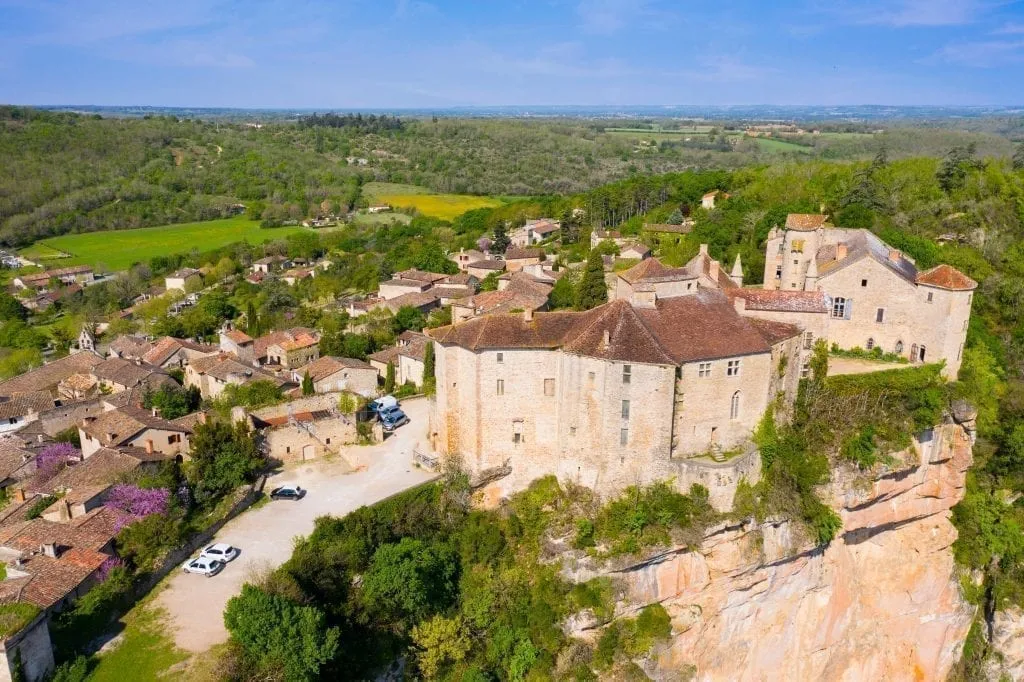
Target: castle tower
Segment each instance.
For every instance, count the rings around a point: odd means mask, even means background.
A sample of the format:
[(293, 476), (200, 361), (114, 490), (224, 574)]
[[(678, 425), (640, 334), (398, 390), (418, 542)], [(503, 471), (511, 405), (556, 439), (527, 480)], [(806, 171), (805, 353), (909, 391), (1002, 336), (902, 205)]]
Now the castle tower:
[(816, 287), (818, 277), (818, 273), (816, 265), (816, 258), (812, 256), (809, 260), (805, 276), (804, 289), (806, 291), (814, 291)]

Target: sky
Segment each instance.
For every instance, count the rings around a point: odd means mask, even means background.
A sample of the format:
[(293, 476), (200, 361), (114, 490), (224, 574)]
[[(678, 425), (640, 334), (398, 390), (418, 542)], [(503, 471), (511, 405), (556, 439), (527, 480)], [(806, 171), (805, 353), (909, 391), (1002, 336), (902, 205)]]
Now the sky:
[(71, 104), (345, 109), (516, 105), (763, 104), (1024, 105), (1024, 0), (629, 0), (0, 0), (0, 102), (20, 104)]

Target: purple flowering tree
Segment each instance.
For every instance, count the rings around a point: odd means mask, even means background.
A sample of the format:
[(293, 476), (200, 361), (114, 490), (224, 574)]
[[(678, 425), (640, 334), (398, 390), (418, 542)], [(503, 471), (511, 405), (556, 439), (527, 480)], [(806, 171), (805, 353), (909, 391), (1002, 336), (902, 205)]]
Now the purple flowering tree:
[(56, 443), (41, 450), (36, 457), (37, 480), (41, 482), (50, 479), (66, 467), (69, 463), (80, 459), (80, 451), (69, 443)]
[(476, 241), (477, 245), (480, 250), (486, 253), (488, 253), (492, 245), (492, 241), (486, 237), (482, 237)]
[(102, 582), (106, 581), (111, 571), (115, 568), (124, 566), (124, 562), (122, 559), (115, 557), (110, 557), (101, 564), (97, 572), (98, 581)]
[(170, 492), (167, 488), (141, 488), (137, 486), (126, 484), (119, 484), (112, 487), (105, 504), (109, 508), (115, 509), (123, 513), (122, 519), (117, 525), (118, 529), (132, 522), (153, 514), (165, 514), (169, 508)]

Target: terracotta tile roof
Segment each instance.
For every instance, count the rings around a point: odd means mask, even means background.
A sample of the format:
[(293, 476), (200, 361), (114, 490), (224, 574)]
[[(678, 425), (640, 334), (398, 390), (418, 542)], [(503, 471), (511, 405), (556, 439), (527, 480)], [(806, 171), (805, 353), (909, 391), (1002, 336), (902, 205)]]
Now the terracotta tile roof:
[(110, 352), (119, 356), (131, 359), (140, 359), (154, 346), (151, 342), (142, 338), (126, 335), (119, 335), (108, 347)]
[(21, 441), (16, 438), (9, 438), (0, 438), (0, 481), (10, 478), (22, 469), (26, 473), (34, 468), (35, 453), (22, 447)]
[(296, 369), (295, 373), (299, 376), (304, 376), (307, 372), (313, 381), (317, 382), (345, 369), (361, 369), (374, 370), (370, 364), (358, 359), (330, 356), (323, 356), (301, 368)]
[(539, 248), (521, 248), (511, 247), (505, 251), (505, 260), (507, 261), (511, 260), (530, 259), (537, 258), (543, 260), (545, 253), (543, 249)]
[(404, 307), (414, 307), (418, 308), (435, 304), (440, 300), (440, 295), (435, 289), (422, 292), (410, 292), (382, 302), (380, 305), (389, 309), (395, 312)]
[(654, 258), (644, 260), (632, 267), (619, 273), (617, 275), (631, 285), (643, 281), (668, 281), (678, 279), (694, 279), (697, 275), (685, 267), (681, 268), (670, 268)]
[[(0, 595), (0, 601), (25, 601), (36, 605), (43, 609), (48, 609), (60, 602), (72, 593), (96, 571), (109, 556), (96, 551), (87, 549), (73, 548), (65, 551), (56, 559), (38, 553), (25, 556), (21, 565), (16, 570), (29, 575), (0, 583), (4, 588)], [(8, 582), (14, 583), (8, 586)]]
[(910, 283), (916, 283), (918, 271), (913, 262), (903, 254), (889, 246), (873, 233), (865, 229), (852, 229), (832, 228), (826, 230), (824, 236), (846, 246), (847, 254), (842, 260), (837, 258), (838, 250), (836, 244), (829, 244), (821, 247), (815, 255), (819, 277), (823, 277), (846, 267), (866, 257), (872, 258)]
[(505, 269), (505, 262), (497, 259), (484, 259), (470, 263), (465, 267), (475, 269), (482, 269), (500, 271)]
[(559, 230), (561, 225), (557, 222), (552, 220), (542, 220), (533, 225), (528, 225), (529, 229), (538, 234), (542, 235), (546, 235)]
[(45, 271), (38, 273), (29, 274), (20, 276), (21, 280), (27, 283), (47, 282), (51, 277), (57, 277), (89, 273), (93, 271), (93, 267), (81, 265)]
[(426, 345), (431, 338), (426, 334), (406, 330), (399, 338), (399, 343), (395, 346), (379, 351), (368, 356), (368, 359), (384, 364), (391, 362), (396, 362), (399, 355), (415, 360), (424, 361)]
[(429, 330), (430, 336), (444, 344), (454, 344), (473, 350), (489, 348), (561, 348), (570, 353), (613, 360), (662, 364), (672, 364), (769, 352), (770, 348), (759, 330), (746, 318), (741, 317), (723, 294), (713, 290), (704, 290), (695, 294), (658, 300), (655, 308), (635, 308), (625, 300), (616, 300), (589, 311), (537, 313), (530, 322), (517, 315), (494, 315), (476, 318), (457, 325)]
[(774, 345), (775, 343), (801, 335), (802, 331), (801, 328), (795, 325), (761, 318), (747, 318), (769, 345)]
[(241, 330), (232, 329), (224, 333), (226, 336), (235, 343), (239, 345), (244, 345), (253, 342), (253, 338)]
[(431, 283), (429, 282), (409, 279), (402, 279), (395, 278), (382, 282), (378, 287), (402, 287), (415, 290), (416, 291), (425, 291), (431, 287)]
[(300, 423), (305, 423), (334, 418), (336, 415), (328, 410), (314, 410), (312, 411), (301, 411), (288, 414), (269, 416), (264, 417), (256, 416), (259, 421), (271, 427), (286, 425), (293, 420)]
[(516, 272), (508, 275), (507, 279), (509, 283), (504, 289), (479, 293), (473, 296), (456, 301), (452, 304), (473, 308), (477, 315), (527, 310), (534, 311), (544, 307), (547, 303), (552, 288), (549, 284), (539, 282), (529, 274), (521, 272)]
[(726, 291), (727, 296), (732, 300), (736, 298), (744, 299), (746, 308), (750, 310), (811, 313), (828, 313), (830, 309), (827, 300), (827, 295), (820, 291), (794, 291), (734, 288)]
[(37, 413), (54, 408), (54, 399), (50, 391), (33, 391), (31, 392), (13, 394), (5, 399), (0, 396), (0, 419), (7, 419), (23, 417), (31, 413)]
[(785, 226), (788, 229), (799, 231), (813, 231), (826, 225), (829, 216), (822, 214), (802, 214), (792, 213), (787, 215)]
[(266, 357), (269, 346), (281, 343), (285, 341), (293, 340), (300, 335), (317, 336), (315, 330), (303, 327), (297, 327), (286, 330), (273, 331), (254, 340), (254, 353), (257, 359)]
[(223, 354), (222, 355), (199, 358), (191, 362), (190, 366), (194, 371), (211, 376), (224, 381), (243, 379), (242, 383), (260, 380), (270, 381), (279, 386), (287, 382), (266, 371), (241, 362), (231, 355)]
[(69, 464), (52, 478), (41, 482), (31, 481), (27, 482), (26, 488), (31, 491), (46, 494), (57, 491), (93, 486), (104, 486), (119, 482), (140, 466), (140, 460), (116, 449), (103, 447), (81, 461)]
[(149, 411), (139, 407), (128, 406), (105, 412), (100, 415), (94, 420), (85, 424), (81, 428), (85, 433), (99, 440), (101, 444), (108, 447), (125, 444), (141, 433), (149, 429), (155, 429), (183, 433), (190, 433), (189, 429), (154, 415)]
[(110, 507), (102, 506), (70, 521), (71, 525), (95, 536), (100, 537), (108, 534), (112, 537), (116, 535), (128, 517), (126, 513)]
[(161, 338), (153, 347), (142, 356), (142, 360), (147, 363), (157, 366), (161, 366), (166, 362), (176, 353), (183, 349), (206, 353), (212, 353), (216, 351), (215, 347), (210, 345), (197, 343), (182, 339), (167, 336)]
[(48, 390), (53, 390), (63, 380), (74, 374), (81, 373), (89, 373), (92, 368), (102, 362), (102, 358), (94, 353), (84, 351), (75, 353), (51, 362), (13, 378), (0, 382), (0, 396), (10, 396), (20, 393)]
[(182, 268), (167, 276), (170, 278), (184, 279), (192, 276), (201, 274), (200, 270), (192, 268)]
[(282, 341), (278, 344), (282, 349), (288, 351), (293, 350), (297, 350), (310, 347), (318, 344), (319, 342), (318, 338), (308, 334), (303, 333), (298, 335), (294, 339)]
[(976, 288), (979, 284), (958, 270), (947, 264), (941, 264), (926, 271), (919, 273), (916, 278), (916, 283), (956, 291), (968, 291)]
[(184, 428), (194, 431), (197, 426), (201, 423), (205, 423), (205, 419), (207, 418), (207, 413), (201, 410), (170, 420), (175, 424)]
[(430, 284), (444, 280), (449, 277), (447, 274), (424, 271), (413, 268), (394, 273), (394, 280), (410, 280), (422, 282)]
[(475, 277), (465, 272), (460, 272), (460, 273), (448, 276), (444, 281), (437, 284), (436, 286), (464, 286), (471, 285), (478, 281)]
[(97, 528), (76, 527), (66, 523), (54, 522), (40, 518), (0, 527), (0, 545), (19, 551), (26, 552), (37, 551), (42, 544), (56, 544), (60, 547), (86, 549), (97, 551), (109, 543), (113, 536), (109, 535)]
[(92, 375), (101, 381), (105, 381), (128, 387), (138, 386), (144, 384), (154, 386), (166, 384), (166, 380), (174, 381), (160, 368), (146, 363), (138, 364), (134, 361), (116, 357), (111, 357), (96, 365), (92, 370)]
[(720, 192), (720, 190), (716, 189), (706, 193), (702, 196), (702, 200), (703, 199), (709, 198), (717, 196)]

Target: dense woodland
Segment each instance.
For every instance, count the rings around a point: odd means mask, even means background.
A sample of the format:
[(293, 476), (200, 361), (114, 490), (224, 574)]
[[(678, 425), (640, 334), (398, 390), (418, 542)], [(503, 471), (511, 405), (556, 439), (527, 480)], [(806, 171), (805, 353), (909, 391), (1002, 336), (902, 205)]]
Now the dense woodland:
[[(534, 195), (444, 221), (418, 216), (406, 224), (350, 226), (323, 234), (305, 233), (261, 247), (234, 245), (212, 253), (171, 255), (138, 264), (123, 279), (91, 287), (47, 316), (30, 318), (13, 297), (0, 298), (0, 345), (9, 349), (0, 366), (6, 374), (37, 363), (48, 344), (65, 350), (81, 322), (107, 320), (162, 274), (181, 265), (210, 265), (207, 284), (218, 286), (190, 311), (172, 317), (161, 300), (142, 305), (134, 322), (117, 321), (112, 330), (211, 338), (226, 318), (255, 333), (298, 323), (321, 328), (323, 353), (364, 357), (405, 329), (446, 322), (442, 312), (427, 321), (406, 310), (351, 324), (337, 302), (374, 290), (378, 281), (403, 267), (450, 271), (446, 253), (540, 216), (562, 218), (561, 242), (547, 247), (557, 267), (590, 258), (589, 231), (611, 227), (640, 236), (643, 222), (669, 222), (687, 212), (697, 223), (690, 235), (650, 243), (668, 263), (683, 263), (707, 242), (712, 256), (727, 262), (741, 254), (747, 283), (762, 280), (765, 235), (791, 212), (827, 212), (839, 226), (870, 228), (925, 267), (948, 261), (980, 282), (959, 381), (946, 385), (930, 367), (825, 381), (828, 350), (820, 347), (791, 424), (767, 418), (758, 433), (766, 480), (741, 494), (736, 515), (782, 514), (801, 521), (814, 541), (827, 544), (842, 530), (815, 490), (836, 466), (884, 467), (883, 454), (906, 443), (911, 433), (940, 418), (952, 399), (965, 397), (979, 408), (979, 438), (965, 500), (953, 510), (964, 595), (981, 607), (956, 676), (975, 680), (987, 655), (985, 620), (995, 609), (1024, 602), (1024, 149), (992, 134), (906, 129), (835, 143), (859, 148), (789, 157), (668, 147), (637, 153), (633, 142), (604, 135), (588, 122), (416, 121), (368, 132), (350, 124), (238, 126), (166, 119), (123, 121), (6, 110), (0, 134), (0, 157), (12, 171), (0, 179), (0, 238), (16, 244), (42, 234), (133, 226), (214, 214), (241, 200), (258, 220), (268, 205), (306, 205), (328, 199), (358, 204), (360, 183), (370, 179), (413, 182), (441, 190)], [(665, 617), (656, 608), (608, 628), (594, 648), (565, 637), (557, 623), (583, 608), (607, 618), (616, 586), (601, 581), (572, 587), (547, 562), (546, 541), (559, 538), (577, 551), (612, 557), (633, 554), (666, 542), (698, 542), (701, 529), (714, 518), (699, 487), (683, 495), (658, 486), (609, 501), (544, 480), (494, 513), (469, 510), (464, 482), (455, 471), (444, 486), (428, 488), (340, 520), (324, 519), (282, 569), (261, 577), (230, 605), (226, 618), (234, 639), (222, 672), (231, 679), (308, 679), (369, 671), (399, 659), (418, 675), (449, 680), (593, 679), (598, 675), (637, 676), (636, 660), (665, 635)], [(290, 288), (279, 283), (256, 287), (238, 278), (252, 260), (270, 252), (307, 257), (328, 254), (334, 265), (323, 275)], [(587, 306), (573, 277), (553, 293), (554, 306)], [(717, 187), (733, 195), (710, 212), (699, 208), (700, 195)], [(874, 413), (855, 412), (850, 395), (879, 395)], [(374, 158), (370, 165), (353, 169), (343, 159), (350, 154)], [(655, 173), (693, 165), (704, 170)]]

